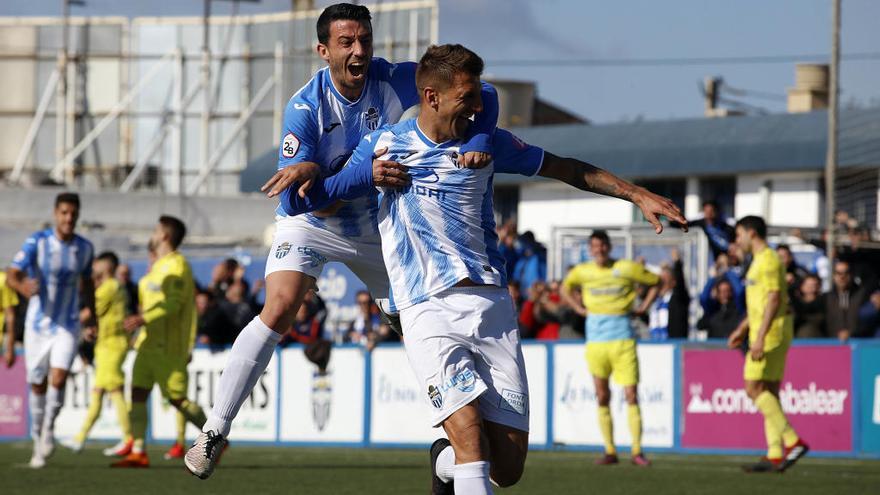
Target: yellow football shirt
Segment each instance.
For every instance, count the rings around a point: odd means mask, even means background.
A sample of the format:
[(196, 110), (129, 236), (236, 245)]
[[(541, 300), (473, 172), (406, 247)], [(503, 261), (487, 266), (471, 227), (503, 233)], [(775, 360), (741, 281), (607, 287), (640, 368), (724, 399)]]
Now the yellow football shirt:
[(788, 334), (793, 332), (793, 318), (789, 311), (789, 304), (787, 286), (784, 269), (775, 250), (767, 247), (755, 254), (746, 276), (746, 296), (747, 314), (749, 326), (749, 338), (753, 343), (757, 338), (770, 292), (780, 292), (780, 304), (772, 321), (765, 338), (763, 350), (768, 351), (777, 347), (792, 336)]
[(625, 315), (629, 313), (636, 298), (635, 285), (639, 284), (651, 286), (656, 285), (659, 281), (659, 277), (646, 269), (643, 265), (629, 260), (615, 260), (610, 266), (604, 267), (592, 262), (584, 263), (574, 266), (562, 283), (568, 288), (581, 287), (583, 303), (590, 315)]
[(108, 278), (95, 291), (95, 305), (98, 322), (98, 334), (96, 349), (123, 350), (127, 348), (127, 336), (123, 326), (123, 322), (126, 312), (126, 293), (115, 278)]
[(195, 312), (195, 288), (190, 266), (182, 254), (174, 251), (156, 260), (151, 269), (139, 282), (139, 290), (141, 298), (142, 313), (145, 323), (136, 342), (136, 348), (140, 351), (150, 350), (159, 352), (171, 357), (187, 358), (192, 350)]
[(0, 345), (2, 345), (6, 319), (6, 311), (9, 310), (18, 305), (19, 301), (17, 293), (11, 288), (6, 285), (6, 281), (7, 277), (5, 272), (0, 271)]

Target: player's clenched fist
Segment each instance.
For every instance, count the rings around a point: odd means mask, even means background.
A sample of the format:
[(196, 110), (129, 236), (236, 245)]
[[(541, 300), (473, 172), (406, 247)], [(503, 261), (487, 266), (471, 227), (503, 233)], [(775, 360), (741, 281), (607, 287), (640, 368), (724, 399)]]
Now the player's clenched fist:
[(489, 165), (492, 161), (492, 155), (484, 152), (465, 152), (459, 162), (459, 165), (464, 168), (479, 169)]

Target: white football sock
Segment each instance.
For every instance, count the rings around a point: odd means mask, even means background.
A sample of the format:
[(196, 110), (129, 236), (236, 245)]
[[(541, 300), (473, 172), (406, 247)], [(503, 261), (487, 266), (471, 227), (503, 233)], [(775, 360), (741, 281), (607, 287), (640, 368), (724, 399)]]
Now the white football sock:
[(46, 396), (46, 413), (43, 422), (43, 434), (54, 434), (54, 429), (55, 421), (64, 403), (64, 388), (57, 388), (51, 385), (50, 384)]
[(459, 464), (454, 467), (454, 489), (456, 494), (463, 495), (488, 495), (493, 493), (489, 477), (489, 462), (485, 461), (479, 461), (465, 464)]
[(31, 391), (29, 395), (29, 406), (31, 418), (31, 436), (33, 440), (38, 440), (42, 432), (43, 422), (45, 412), (46, 398), (46, 394), (37, 394)]
[(455, 474), (455, 456), (453, 446), (448, 446), (442, 451), (441, 451), (436, 460), (435, 469), (437, 476), (444, 482), (448, 482), (453, 481)]
[(227, 363), (220, 377), (217, 396), (209, 417), (202, 430), (206, 432), (215, 431), (228, 437), (232, 422), (246, 398), (250, 395), (256, 383), (270, 362), (275, 348), (282, 336), (266, 326), (257, 315), (242, 331), (236, 339), (231, 349)]

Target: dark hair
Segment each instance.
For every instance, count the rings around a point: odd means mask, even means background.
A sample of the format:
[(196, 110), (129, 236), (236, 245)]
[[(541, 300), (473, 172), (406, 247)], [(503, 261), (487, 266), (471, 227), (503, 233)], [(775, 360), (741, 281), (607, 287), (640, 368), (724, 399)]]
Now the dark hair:
[(430, 85), (445, 88), (452, 84), (456, 74), (462, 73), (477, 77), (481, 76), (484, 68), (484, 62), (476, 53), (459, 44), (430, 45), (420, 60), (416, 72), (416, 86), (421, 90)]
[(590, 241), (594, 239), (598, 239), (605, 244), (610, 246), (611, 244), (610, 238), (607, 231), (599, 229), (600, 230), (594, 230), (589, 237)]
[(186, 228), (184, 223), (178, 218), (168, 215), (163, 215), (159, 217), (159, 222), (169, 235), (171, 244), (173, 249), (177, 249), (182, 242), (186, 234)]
[(56, 195), (54, 207), (57, 208), (60, 204), (65, 203), (73, 205), (78, 209), (80, 208), (80, 199), (78, 194), (73, 192), (63, 192)]
[(330, 25), (333, 21), (340, 20), (351, 20), (369, 23), (371, 28), (371, 15), (369, 9), (363, 6), (346, 3), (340, 3), (329, 6), (323, 10), (317, 21), (316, 27), (318, 42), (325, 45), (329, 42), (330, 32)]
[(104, 251), (97, 256), (95, 260), (102, 261), (108, 261), (112, 267), (111, 272), (115, 272), (119, 264), (119, 258), (114, 252), (110, 251)]
[(726, 284), (730, 286), (731, 286), (731, 290), (733, 288), (733, 284), (726, 278), (722, 277), (714, 284), (714, 288), (717, 290), (722, 284)]
[(736, 223), (736, 227), (741, 227), (748, 232), (750, 230), (755, 232), (759, 238), (766, 239), (767, 231), (767, 227), (765, 221), (760, 217), (751, 215), (742, 218)]
[(702, 203), (702, 207), (711, 206), (717, 211), (721, 211), (718, 202), (715, 200), (709, 199), (711, 200), (706, 200)]
[(789, 245), (784, 243), (780, 243), (782, 244), (778, 244), (776, 248), (778, 250), (784, 250), (790, 253), (791, 253), (791, 250)]

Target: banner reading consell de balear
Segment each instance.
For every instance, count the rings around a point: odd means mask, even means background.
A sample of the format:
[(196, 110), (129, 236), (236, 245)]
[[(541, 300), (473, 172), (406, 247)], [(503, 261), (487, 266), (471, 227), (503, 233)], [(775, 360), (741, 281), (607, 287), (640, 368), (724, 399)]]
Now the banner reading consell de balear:
[[(681, 445), (686, 448), (751, 449), (762, 450), (766, 448), (763, 418), (743, 389), (743, 375), (744, 355), (739, 351), (716, 349), (683, 349), (682, 407), (683, 415)], [(793, 347), (789, 350), (784, 378), (780, 388), (780, 401), (789, 421), (802, 438), (816, 451), (843, 452), (852, 450), (852, 377), (851, 352), (849, 346), (811, 345)]]

